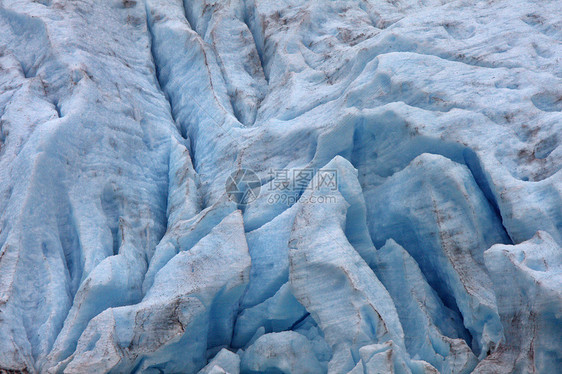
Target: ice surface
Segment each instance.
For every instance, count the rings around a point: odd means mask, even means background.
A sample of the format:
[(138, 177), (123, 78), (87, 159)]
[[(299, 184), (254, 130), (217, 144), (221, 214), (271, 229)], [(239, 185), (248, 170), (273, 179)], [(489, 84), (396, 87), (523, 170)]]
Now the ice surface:
[(466, 342), (471, 337), (465, 330), (461, 319), (456, 313), (445, 306), (434, 290), (430, 287), (414, 259), (399, 245), (390, 238), (386, 243), (377, 253), (375, 264), (375, 272), (393, 298), (405, 335), (405, 345), (409, 353), (430, 363), (441, 372), (456, 373), (469, 373), (477, 364), (476, 358)]
[(208, 365), (199, 372), (199, 374), (217, 374), (221, 373), (236, 374), (240, 374), (240, 359), (238, 355), (228, 350), (223, 348), (209, 363)]
[(504, 245), (495, 245), (485, 252), (485, 260), (495, 287), (498, 300), (498, 308), (505, 327), (506, 341), (495, 353), (480, 363), (476, 370), (479, 374), (492, 371), (504, 373), (513, 372), (557, 372), (562, 361), (562, 328), (559, 322), (561, 317), (562, 283), (562, 250), (548, 233), (540, 231), (529, 240), (514, 246)]
[(366, 196), (371, 208), (370, 214), (378, 219), (373, 220), (370, 228), (374, 242), (380, 246), (386, 239), (395, 238), (416, 260), (428, 281), (447, 307), (460, 312), (464, 325), (472, 336), (471, 346), (478, 355), (496, 347), (502, 338), (502, 329), (490, 280), (484, 269), (483, 251), (495, 243), (502, 243), (508, 240), (499, 221), (468, 169), (442, 156), (427, 154), (422, 154), (415, 159), (403, 170), (388, 178), (376, 191)]
[(325, 366), (320, 363), (315, 355), (310, 341), (302, 335), (293, 331), (283, 331), (285, 332), (272, 333), (264, 335), (257, 339), (246, 351), (242, 353), (241, 367), (241, 371), (247, 373), (281, 372), (284, 373), (303, 372), (310, 373), (321, 373), (325, 372)]
[[(81, 2), (58, 0), (0, 0), (0, 372), (55, 373), (145, 372), (232, 373), (260, 372), (405, 373), (553, 373), (562, 371), (561, 343), (562, 140), (562, 4), (558, 1), (429, 1), (117, 0)], [(245, 206), (231, 200), (224, 187), (228, 176), (245, 168), (256, 173), (261, 185), (256, 200)], [(316, 183), (327, 172), (336, 175), (336, 187)]]
[(173, 372), (196, 372), (205, 365), (207, 349), (230, 345), (237, 305), (249, 278), (250, 258), (243, 234), (242, 218), (239, 212), (235, 212), (227, 217), (189, 251), (184, 251), (174, 257), (158, 272), (153, 286), (140, 303), (107, 309), (91, 320), (79, 339), (74, 353), (54, 367), (54, 371), (75, 372), (123, 371), (136, 370), (161, 370)]

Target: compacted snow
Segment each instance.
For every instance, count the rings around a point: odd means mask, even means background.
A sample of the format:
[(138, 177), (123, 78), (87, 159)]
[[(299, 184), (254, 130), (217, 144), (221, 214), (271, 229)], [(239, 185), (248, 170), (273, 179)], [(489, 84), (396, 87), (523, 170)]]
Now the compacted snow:
[(184, 0), (0, 0), (0, 372), (49, 373), (513, 373), (561, 373), (562, 367), (562, 3), (557, 0), (492, 0), (488, 1), (392, 0)]

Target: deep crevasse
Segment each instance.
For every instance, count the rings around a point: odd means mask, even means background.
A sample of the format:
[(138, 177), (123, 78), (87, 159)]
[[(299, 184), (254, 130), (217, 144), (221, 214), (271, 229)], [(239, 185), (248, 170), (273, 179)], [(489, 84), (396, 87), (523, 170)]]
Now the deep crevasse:
[[(562, 261), (561, 86), (562, 27), (560, 2), (506, 1), (489, 2), (259, 1), (125, 1), (85, 2), (0, 0), (0, 369), (33, 372), (195, 372), (468, 373), (555, 372), (562, 367)], [(259, 196), (248, 205), (232, 202), (225, 186), (231, 173), (253, 170), (261, 186)], [(333, 176), (335, 184), (319, 185)]]

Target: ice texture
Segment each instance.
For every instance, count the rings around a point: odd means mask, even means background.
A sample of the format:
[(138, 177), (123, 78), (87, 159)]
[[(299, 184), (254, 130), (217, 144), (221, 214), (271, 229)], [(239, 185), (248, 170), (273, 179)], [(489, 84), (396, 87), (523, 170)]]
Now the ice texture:
[[(102, 1), (0, 0), (0, 372), (15, 373), (413, 373), (562, 373), (562, 93), (562, 2), (555, 0), (454, 1), (294, 0), (112, 0)], [(258, 181), (246, 189), (255, 199), (243, 205), (226, 192), (229, 176), (254, 175)]]
[(562, 283), (562, 249), (547, 232), (539, 231), (529, 240), (516, 245), (494, 245), (485, 252), (485, 260), (498, 296), (498, 308), (505, 327), (506, 340), (497, 351), (478, 365), (475, 372), (482, 373), (493, 371), (502, 373), (515, 372), (557, 372), (561, 367), (560, 353), (562, 349), (562, 327), (559, 322), (561, 317)]
[(420, 358), (431, 364), (441, 372), (458, 373), (470, 373), (478, 362), (466, 341), (471, 337), (465, 330), (462, 320), (458, 314), (445, 306), (435, 291), (430, 287), (414, 259), (399, 245), (390, 238), (383, 247), (378, 251), (375, 266), (375, 272), (392, 296), (404, 330), (406, 347), (411, 354)]

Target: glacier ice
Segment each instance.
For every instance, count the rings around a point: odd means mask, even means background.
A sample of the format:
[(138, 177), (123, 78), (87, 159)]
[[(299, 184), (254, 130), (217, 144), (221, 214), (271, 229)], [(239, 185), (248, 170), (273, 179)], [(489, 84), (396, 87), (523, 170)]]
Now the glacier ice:
[(293, 331), (285, 331), (281, 332), (265, 334), (256, 340), (247, 350), (242, 353), (241, 366), (241, 371), (248, 373), (281, 372), (286, 372), (290, 373), (294, 372), (321, 373), (325, 372), (325, 366), (317, 358), (311, 346), (312, 344), (305, 336)]
[[(485, 261), (498, 296), (498, 308), (505, 327), (506, 340), (498, 350), (479, 364), (476, 371), (482, 373), (493, 371), (498, 372), (556, 372), (560, 367), (560, 353), (562, 349), (560, 317), (561, 313), (560, 304), (562, 297), (562, 283), (561, 248), (548, 233), (540, 231), (527, 241), (516, 245), (504, 245), (496, 244), (485, 252)], [(524, 304), (523, 309), (515, 301)]]
[[(343, 226), (345, 222), (348, 203), (338, 191), (333, 202), (315, 204), (303, 203), (295, 219), (292, 235), (289, 243), (291, 247), (289, 255), (291, 288), (297, 299), (306, 308), (322, 330), (326, 341), (332, 349), (333, 356), (328, 365), (329, 372), (337, 373), (352, 370), (359, 350), (363, 345), (391, 340), (403, 345), (403, 332), (398, 320), (398, 316), (389, 295), (366, 262), (361, 257), (345, 237)], [(325, 167), (339, 171), (352, 167), (350, 163), (341, 157), (337, 157)], [(320, 191), (311, 191), (309, 195), (324, 192)], [(311, 201), (313, 196), (306, 196), (302, 197)]]
[(240, 357), (236, 354), (224, 348), (216, 354), (216, 356), (198, 373), (203, 374), (221, 374), (219, 373), (240, 374)]
[[(74, 372), (124, 371), (135, 370), (183, 372), (204, 366), (208, 347), (228, 346), (231, 340), (237, 301), (241, 296), (249, 278), (250, 258), (243, 234), (242, 216), (237, 211), (229, 215), (195, 246), (188, 251), (183, 251), (168, 262), (158, 274), (152, 288), (139, 303), (105, 309), (89, 322), (78, 340), (74, 353), (56, 356), (53, 361), (55, 371)], [(59, 353), (56, 343), (53, 352)]]
[[(554, 373), (562, 371), (562, 146), (562, 47), (562, 4), (555, 0), (480, 1), (264, 0), (112, 0), (97, 2), (54, 0), (0, 0), (0, 372), (45, 373), (159, 372), (212, 373), (470, 373)], [(258, 198), (247, 205), (231, 201), (224, 187), (228, 177), (246, 169), (254, 171), (261, 181)], [(336, 185), (318, 183), (330, 172)]]
[(390, 239), (377, 251), (374, 266), (375, 272), (392, 297), (398, 313), (405, 337), (405, 344), (410, 354), (429, 363), (441, 372), (468, 373), (479, 363), (467, 343), (470, 336), (465, 330), (462, 319), (452, 310), (446, 307), (434, 290), (430, 287), (414, 259), (399, 245), (394, 240)]
[(379, 245), (383, 240), (394, 238), (407, 249), (419, 265), (430, 285), (435, 289), (446, 306), (460, 312), (465, 326), (472, 338), (471, 344), (478, 355), (494, 348), (502, 338), (502, 328), (490, 279), (484, 269), (482, 251), (495, 243), (507, 242), (508, 238), (485, 197), (474, 181), (468, 169), (442, 156), (423, 154), (416, 158), (403, 170), (388, 178), (377, 190), (375, 196), (365, 194), (371, 208), (370, 215), (379, 218), (373, 221), (370, 228), (374, 243)]

